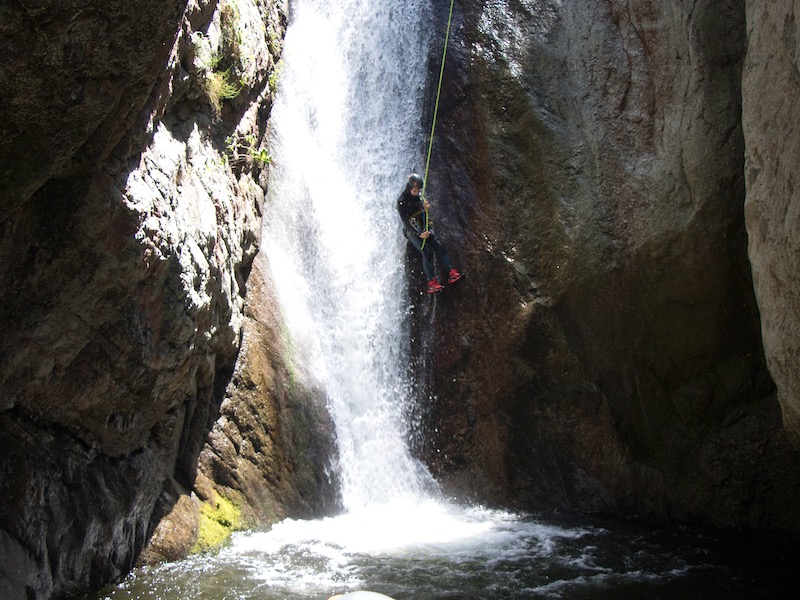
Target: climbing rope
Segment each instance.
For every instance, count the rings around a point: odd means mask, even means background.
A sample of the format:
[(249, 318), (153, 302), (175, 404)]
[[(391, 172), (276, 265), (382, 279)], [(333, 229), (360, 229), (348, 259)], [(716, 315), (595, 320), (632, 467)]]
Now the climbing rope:
[[(438, 86), (433, 117), (423, 181), (423, 186), (420, 194), (424, 204), (425, 200), (425, 192), (433, 144), (435, 127), (437, 118), (443, 78), (447, 49), (451, 27), (453, 11), (454, 0), (451, 0), (444, 44), (439, 77)], [(425, 231), (429, 231), (429, 216), (427, 208), (425, 211)], [(425, 247), (426, 237), (421, 244), (421, 250)]]

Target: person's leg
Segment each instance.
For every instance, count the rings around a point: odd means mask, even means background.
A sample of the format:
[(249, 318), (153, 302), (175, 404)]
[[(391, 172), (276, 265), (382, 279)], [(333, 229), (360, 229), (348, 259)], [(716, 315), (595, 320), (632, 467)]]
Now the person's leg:
[(439, 242), (435, 235), (433, 235), (428, 238), (425, 248), (430, 247), (437, 257), (441, 267), (445, 272), (449, 273), (452, 268), (452, 266), (447, 252), (443, 245)]
[(432, 253), (426, 241), (424, 249), (422, 243), (422, 239), (416, 236), (405, 234), (405, 236), (408, 240), (422, 256), (422, 265), (426, 280), (429, 281), (434, 280), (436, 276), (432, 258)]
[(432, 252), (428, 249), (426, 243), (426, 247), (421, 250), (423, 267), (423, 270), (427, 281), (431, 281), (436, 279), (436, 272), (434, 266), (433, 260), (433, 256)]
[(447, 274), (447, 281), (452, 284), (459, 280), (462, 276), (462, 274), (452, 266), (447, 252), (443, 244), (438, 241), (434, 235), (428, 238), (431, 248), (437, 255), (440, 266)]

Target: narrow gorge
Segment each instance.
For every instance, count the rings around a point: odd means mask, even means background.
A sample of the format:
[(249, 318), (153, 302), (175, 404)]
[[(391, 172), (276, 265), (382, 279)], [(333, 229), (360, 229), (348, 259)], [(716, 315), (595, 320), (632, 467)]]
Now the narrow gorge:
[[(467, 276), (458, 286), (434, 297), (424, 296), (417, 254), (394, 245), (394, 201), (407, 171), (424, 168), (449, 2), (344, 0), (316, 3), (315, 28), (295, 49), (319, 45), (340, 62), (294, 62), (318, 70), (315, 106), (293, 104), (283, 43), (309, 5), (299, 0), (8, 1), (0, 9), (0, 443), (0, 596), (9, 600), (80, 598), (122, 578), (138, 565), (175, 561), (216, 547), (234, 531), (262, 531), (287, 520), (328, 517), (376, 501), (352, 480), (372, 468), (371, 457), (395, 452), (405, 477), (379, 486), (392, 497), (434, 488), (445, 497), (482, 506), (540, 514), (605, 515), (764, 536), (800, 534), (800, 363), (800, 200), (795, 188), (800, 102), (798, 0), (680, 0), (669, 4), (652, 0), (455, 0), (428, 185), (442, 237)], [(342, 427), (351, 380), (337, 380), (336, 372), (364, 371), (361, 409), (372, 403), (398, 413), (409, 451)], [(320, 160), (300, 168), (299, 130), (277, 127), (293, 109), (319, 145), (340, 143), (325, 114), (359, 116), (332, 166)], [(385, 319), (352, 330), (325, 301), (285, 295), (278, 271), (283, 251), (295, 253), (298, 282), (350, 298), (348, 319)], [(309, 361), (288, 306), (314, 313), (318, 355), (331, 361)], [(293, 247), (278, 216), (284, 210), (303, 225), (307, 246)], [(352, 227), (383, 231), (355, 249), (343, 242)], [(338, 251), (329, 264), (352, 270), (346, 276), (308, 261)], [(410, 373), (384, 366), (386, 355), (406, 362)], [(331, 203), (305, 204), (318, 185)], [(318, 211), (331, 230), (302, 220)], [(411, 403), (397, 408), (382, 386)], [(349, 349), (375, 352), (350, 361)]]

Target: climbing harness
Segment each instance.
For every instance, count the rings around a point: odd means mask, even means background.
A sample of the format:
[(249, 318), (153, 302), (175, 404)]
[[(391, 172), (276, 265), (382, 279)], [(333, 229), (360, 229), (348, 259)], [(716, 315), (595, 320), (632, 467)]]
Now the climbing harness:
[[(420, 192), (421, 197), (424, 205), (425, 199), (425, 191), (431, 156), (435, 129), (438, 112), (446, 56), (452, 20), (454, 0), (451, 0), (444, 44), (434, 111), (430, 137), (424, 174), (423, 179), (423, 186)], [(425, 231), (429, 231), (429, 211), (425, 208)], [(424, 249), (427, 238), (424, 238), (420, 250)]]

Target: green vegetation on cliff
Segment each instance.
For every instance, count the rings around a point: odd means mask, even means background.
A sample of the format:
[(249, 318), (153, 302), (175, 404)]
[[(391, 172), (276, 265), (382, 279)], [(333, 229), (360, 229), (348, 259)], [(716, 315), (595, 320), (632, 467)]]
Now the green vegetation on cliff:
[(227, 540), (233, 532), (241, 528), (241, 510), (229, 499), (215, 492), (212, 502), (202, 502), (198, 531), (198, 537), (194, 546), (191, 550), (192, 554), (215, 549)]

